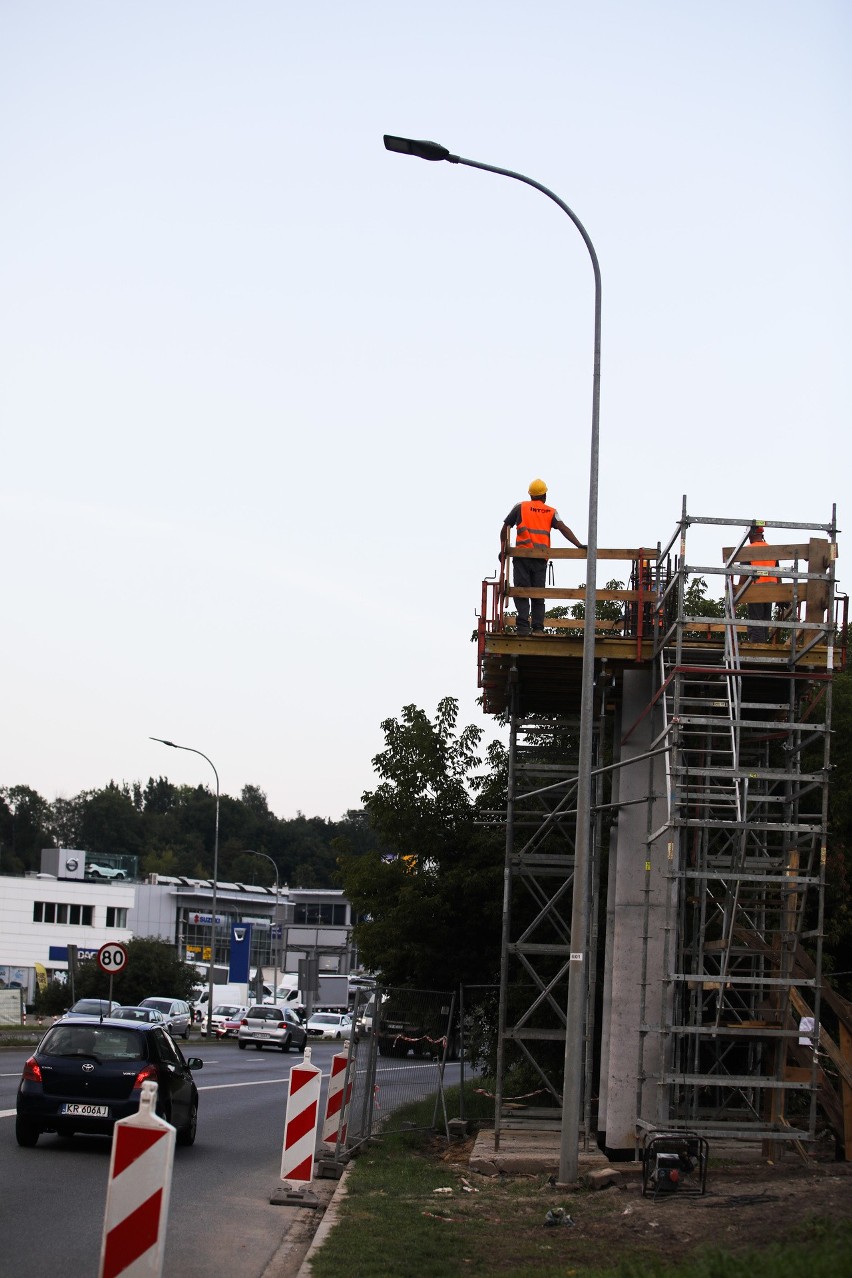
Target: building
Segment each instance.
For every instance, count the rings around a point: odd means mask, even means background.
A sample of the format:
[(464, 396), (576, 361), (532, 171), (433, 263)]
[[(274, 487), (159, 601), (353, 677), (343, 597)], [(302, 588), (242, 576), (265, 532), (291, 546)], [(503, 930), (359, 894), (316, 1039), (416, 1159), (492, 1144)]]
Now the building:
[[(21, 988), (25, 1003), (33, 1000), (39, 979), (64, 978), (68, 970), (68, 946), (76, 946), (79, 960), (91, 959), (106, 942), (125, 942), (137, 937), (156, 937), (175, 945), (184, 959), (203, 966), (210, 962), (213, 881), (155, 875), (134, 883), (118, 858), (93, 858), (76, 849), (44, 849), (41, 873), (0, 879), (0, 988)], [(270, 978), (276, 965), (279, 971), (297, 970), (298, 959), (317, 955), (321, 972), (347, 974), (358, 966), (353, 944), (351, 907), (339, 890), (281, 888), (279, 892), (259, 885), (222, 882), (217, 883), (216, 964), (228, 968), (231, 928), (240, 924), (252, 924), (251, 964)]]

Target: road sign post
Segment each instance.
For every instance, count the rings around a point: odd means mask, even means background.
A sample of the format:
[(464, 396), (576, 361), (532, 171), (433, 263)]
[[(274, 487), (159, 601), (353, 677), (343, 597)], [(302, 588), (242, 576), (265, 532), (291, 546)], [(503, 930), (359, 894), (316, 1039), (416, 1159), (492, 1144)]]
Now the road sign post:
[(106, 972), (110, 978), (109, 993), (110, 1011), (113, 998), (113, 976), (125, 968), (128, 958), (127, 950), (123, 944), (115, 942), (110, 942), (101, 946), (97, 955), (97, 961), (102, 971)]

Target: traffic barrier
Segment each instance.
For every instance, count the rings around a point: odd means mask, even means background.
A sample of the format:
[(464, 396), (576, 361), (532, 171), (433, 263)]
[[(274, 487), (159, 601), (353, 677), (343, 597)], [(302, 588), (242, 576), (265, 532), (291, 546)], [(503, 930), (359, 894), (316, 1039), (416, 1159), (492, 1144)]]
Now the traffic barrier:
[(175, 1128), (155, 1114), (157, 1083), (143, 1082), (138, 1113), (117, 1122), (114, 1128), (99, 1274), (99, 1278), (113, 1278), (132, 1270), (132, 1278), (161, 1278), (176, 1135)]
[(318, 1123), (321, 1080), (321, 1071), (310, 1063), (311, 1049), (306, 1045), (303, 1064), (291, 1068), (285, 1124), (285, 1134), (280, 1175), (282, 1181), (294, 1181), (308, 1184), (312, 1181)]
[(350, 1077), (347, 1084), (347, 1068), (349, 1057), (348, 1049), (335, 1054), (332, 1059), (325, 1115), (321, 1139), (323, 1145), (336, 1149), (339, 1142), (341, 1148), (345, 1145), (348, 1122), (348, 1116), (352, 1093), (354, 1078)]

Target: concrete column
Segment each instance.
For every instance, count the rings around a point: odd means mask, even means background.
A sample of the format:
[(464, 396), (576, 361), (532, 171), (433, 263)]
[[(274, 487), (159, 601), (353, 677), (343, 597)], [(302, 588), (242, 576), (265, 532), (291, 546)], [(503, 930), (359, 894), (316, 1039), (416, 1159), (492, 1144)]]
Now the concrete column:
[[(620, 804), (614, 838), (611, 842), (607, 910), (606, 970), (604, 992), (599, 1113), (599, 1141), (610, 1157), (633, 1158), (637, 1145), (636, 1122), (641, 1117), (653, 1122), (657, 1112), (662, 1040), (658, 1032), (649, 1033), (640, 1043), (643, 1001), (646, 1021), (656, 1025), (660, 1017), (663, 969), (666, 890), (665, 868), (666, 856), (663, 839), (649, 854), (648, 833), (665, 821), (665, 765), (662, 757), (629, 764), (629, 760), (648, 751), (661, 722), (658, 712), (645, 713), (653, 693), (653, 671), (646, 669), (624, 672), (620, 732), (616, 747), (616, 760), (628, 764), (620, 769), (618, 794)], [(639, 1088), (640, 1050), (644, 1080)], [(646, 860), (651, 860), (651, 876), (646, 875)], [(630, 733), (628, 741), (619, 743), (625, 731)], [(646, 903), (646, 886), (651, 889)]]

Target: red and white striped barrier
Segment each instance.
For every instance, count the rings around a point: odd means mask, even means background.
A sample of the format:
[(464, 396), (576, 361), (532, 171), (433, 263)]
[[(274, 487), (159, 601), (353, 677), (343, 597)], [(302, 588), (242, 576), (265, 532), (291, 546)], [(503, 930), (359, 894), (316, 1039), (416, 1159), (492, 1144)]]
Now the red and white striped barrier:
[(310, 1183), (313, 1177), (322, 1072), (310, 1063), (311, 1049), (306, 1045), (304, 1053), (304, 1063), (291, 1068), (285, 1124), (285, 1134), (280, 1175), (282, 1181)]
[(332, 1059), (325, 1115), (322, 1133), (322, 1144), (333, 1148), (337, 1148), (338, 1132), (341, 1147), (345, 1144), (348, 1124), (348, 1115), (354, 1080), (350, 1077), (347, 1085), (346, 1074), (349, 1055), (347, 1050), (335, 1054)]
[(138, 1113), (117, 1122), (114, 1129), (99, 1273), (99, 1278), (114, 1278), (127, 1273), (134, 1278), (161, 1278), (176, 1134), (175, 1128), (155, 1114), (157, 1083), (144, 1082)]

